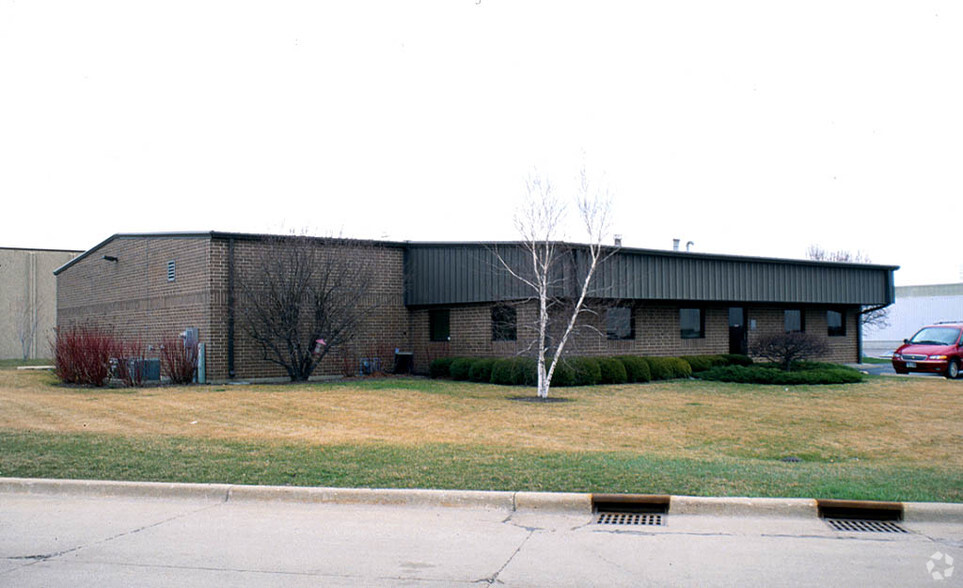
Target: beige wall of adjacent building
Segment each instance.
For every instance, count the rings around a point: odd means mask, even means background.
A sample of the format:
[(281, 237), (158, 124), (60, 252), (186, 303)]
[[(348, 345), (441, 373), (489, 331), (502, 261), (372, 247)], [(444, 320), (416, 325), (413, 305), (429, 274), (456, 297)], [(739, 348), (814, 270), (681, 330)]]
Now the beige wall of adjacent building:
[[(30, 348), (28, 355), (31, 359), (51, 357), (49, 343), (56, 320), (56, 282), (53, 271), (81, 253), (76, 251), (6, 248), (0, 248), (0, 359), (19, 359), (23, 357), (22, 334)], [(28, 328), (21, 327), (25, 322)]]

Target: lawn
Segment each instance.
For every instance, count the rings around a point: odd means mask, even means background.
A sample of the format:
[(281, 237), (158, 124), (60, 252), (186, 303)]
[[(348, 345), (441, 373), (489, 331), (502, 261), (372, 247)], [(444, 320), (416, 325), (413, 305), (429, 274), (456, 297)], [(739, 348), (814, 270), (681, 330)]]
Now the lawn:
[(687, 381), (553, 390), (553, 395), (570, 401), (541, 405), (511, 399), (534, 390), (420, 379), (377, 379), (296, 385), (169, 387), (95, 390), (60, 387), (49, 373), (0, 371), (0, 476), (52, 477), (306, 485), (661, 493), (703, 495), (789, 496), (963, 502), (963, 382), (935, 378), (872, 378), (861, 384), (785, 388)]

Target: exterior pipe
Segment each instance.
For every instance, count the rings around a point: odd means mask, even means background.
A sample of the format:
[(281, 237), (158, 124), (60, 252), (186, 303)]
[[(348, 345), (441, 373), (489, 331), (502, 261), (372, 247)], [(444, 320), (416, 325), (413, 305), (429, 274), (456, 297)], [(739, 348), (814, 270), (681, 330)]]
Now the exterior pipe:
[(235, 284), (235, 240), (232, 236), (228, 241), (228, 254), (227, 273), (228, 289), (227, 312), (228, 316), (227, 335), (227, 348), (228, 376), (230, 380), (236, 378), (235, 363)]

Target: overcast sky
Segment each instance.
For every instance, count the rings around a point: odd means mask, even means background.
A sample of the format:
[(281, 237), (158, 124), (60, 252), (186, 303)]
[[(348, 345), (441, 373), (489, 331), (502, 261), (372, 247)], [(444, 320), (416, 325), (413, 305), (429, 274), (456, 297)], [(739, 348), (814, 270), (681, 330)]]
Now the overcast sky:
[(606, 184), (615, 196), (616, 225), (625, 246), (669, 249), (673, 238), (695, 242), (694, 251), (799, 258), (813, 242), (829, 249), (860, 250), (878, 263), (898, 265), (897, 285), (963, 281), (960, 211), (963, 201), (963, 1), (778, 2), (529, 2), (499, 0), (418, 2), (68, 1), (0, 0), (0, 246), (87, 249), (114, 233), (170, 231), (314, 232), (406, 240), (495, 240), (516, 238), (511, 216), (533, 167), (565, 191), (584, 161), (596, 185)]

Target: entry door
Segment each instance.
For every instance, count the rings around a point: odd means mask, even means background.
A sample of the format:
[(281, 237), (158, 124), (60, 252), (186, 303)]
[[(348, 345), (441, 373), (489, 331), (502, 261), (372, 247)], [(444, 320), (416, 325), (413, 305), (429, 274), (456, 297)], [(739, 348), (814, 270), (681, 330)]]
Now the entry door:
[(747, 330), (746, 324), (747, 322), (745, 309), (742, 307), (729, 307), (729, 353), (746, 355), (748, 353)]

